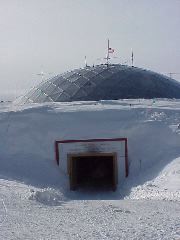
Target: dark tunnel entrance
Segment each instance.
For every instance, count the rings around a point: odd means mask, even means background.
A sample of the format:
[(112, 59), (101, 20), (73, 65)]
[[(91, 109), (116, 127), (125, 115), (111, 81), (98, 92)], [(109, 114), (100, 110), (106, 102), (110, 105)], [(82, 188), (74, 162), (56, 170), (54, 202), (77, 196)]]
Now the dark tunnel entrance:
[(95, 189), (102, 190), (100, 189), (107, 190), (111, 190), (115, 191), (116, 190), (117, 180), (117, 162), (116, 153), (89, 153), (85, 154), (78, 154), (70, 155), (68, 159), (68, 169), (70, 180), (70, 188), (71, 190), (75, 190), (78, 188)]

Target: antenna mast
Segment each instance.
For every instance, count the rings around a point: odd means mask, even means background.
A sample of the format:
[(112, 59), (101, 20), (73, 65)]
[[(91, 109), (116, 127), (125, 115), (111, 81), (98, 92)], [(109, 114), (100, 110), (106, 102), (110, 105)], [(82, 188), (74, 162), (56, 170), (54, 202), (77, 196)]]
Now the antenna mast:
[(133, 49), (132, 51), (131, 58), (132, 68), (134, 65), (134, 58)]
[(176, 72), (170, 72), (168, 73), (170, 78), (173, 78), (173, 75), (179, 75), (180, 73)]
[(109, 54), (112, 53), (110, 54), (114, 53), (114, 49), (110, 47), (109, 40), (108, 38), (108, 43), (107, 48), (108, 46), (107, 51), (107, 55), (105, 59), (106, 59), (106, 61), (107, 67), (109, 64), (109, 58), (110, 60)]
[(85, 67), (89, 66), (87, 64), (87, 59), (85, 55)]
[(109, 38), (108, 40), (107, 53), (107, 67), (109, 64), (109, 58), (110, 60), (109, 55)]

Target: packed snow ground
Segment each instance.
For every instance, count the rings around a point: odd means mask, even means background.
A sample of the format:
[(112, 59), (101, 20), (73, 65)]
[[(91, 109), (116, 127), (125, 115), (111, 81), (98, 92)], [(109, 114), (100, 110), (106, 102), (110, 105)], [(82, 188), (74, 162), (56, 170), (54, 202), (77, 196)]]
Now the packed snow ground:
[[(130, 100), (112, 101), (40, 104), (24, 105), (23, 106), (0, 103), (0, 134), (1, 138), (0, 149), (0, 239), (123, 239), (180, 239), (180, 124), (180, 100)], [(56, 165), (54, 159), (54, 140), (60, 139), (93, 138), (102, 138), (105, 137), (128, 137), (130, 175), (123, 183), (119, 184), (117, 192), (95, 191), (82, 190), (75, 192), (70, 192), (68, 178)]]

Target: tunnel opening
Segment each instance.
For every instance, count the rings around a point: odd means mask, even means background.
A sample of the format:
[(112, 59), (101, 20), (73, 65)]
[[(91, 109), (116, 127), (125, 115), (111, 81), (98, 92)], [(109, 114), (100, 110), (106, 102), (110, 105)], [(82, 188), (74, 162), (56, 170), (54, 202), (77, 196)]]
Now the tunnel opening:
[(115, 191), (116, 190), (117, 180), (117, 162), (116, 153), (89, 153), (87, 154), (79, 154), (71, 155), (68, 160), (68, 168), (70, 180), (70, 189), (72, 190), (76, 190), (81, 188), (101, 190), (111, 190)]

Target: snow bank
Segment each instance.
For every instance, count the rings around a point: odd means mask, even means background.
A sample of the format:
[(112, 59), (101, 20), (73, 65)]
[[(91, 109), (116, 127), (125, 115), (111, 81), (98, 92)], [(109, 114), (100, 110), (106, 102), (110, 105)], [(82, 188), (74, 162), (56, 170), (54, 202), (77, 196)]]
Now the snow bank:
[[(167, 165), (159, 174), (159, 175), (150, 181), (145, 182), (143, 185), (139, 185), (135, 187), (132, 188), (130, 193), (129, 196), (125, 197), (127, 199), (144, 199), (163, 200), (180, 201), (180, 158), (177, 158)], [(131, 185), (129, 181), (128, 183), (130, 185)], [(142, 174), (140, 177), (142, 178)]]
[[(127, 137), (128, 141), (130, 176), (137, 179), (132, 183), (133, 187), (151, 180), (158, 176), (159, 172), (169, 163), (174, 159), (180, 157), (180, 133), (179, 129), (180, 117), (180, 101), (176, 100), (156, 100), (156, 102), (149, 100), (122, 100), (120, 101), (82, 102), (68, 103), (35, 104), (22, 106), (14, 105), (10, 106), (1, 105), (0, 118), (0, 134), (1, 138), (0, 147), (0, 175), (4, 178), (17, 180), (34, 186), (48, 188), (58, 188), (65, 192), (69, 189), (68, 178), (64, 172), (58, 168), (54, 160), (54, 141), (59, 139), (98, 138)], [(40, 193), (34, 196), (38, 198), (43, 195)], [(118, 185), (121, 191), (123, 183)], [(144, 177), (136, 178), (139, 174)], [(47, 196), (43, 192), (45, 199)]]
[(39, 190), (35, 190), (37, 191), (31, 189), (31, 193), (29, 197), (27, 198), (30, 200), (35, 200), (43, 204), (51, 206), (57, 206), (61, 205), (66, 201), (68, 200), (60, 190), (59, 191), (49, 188), (47, 189)]

